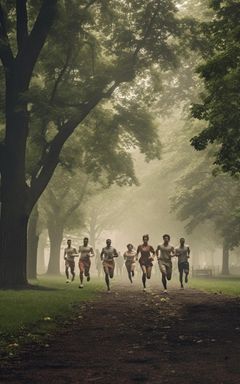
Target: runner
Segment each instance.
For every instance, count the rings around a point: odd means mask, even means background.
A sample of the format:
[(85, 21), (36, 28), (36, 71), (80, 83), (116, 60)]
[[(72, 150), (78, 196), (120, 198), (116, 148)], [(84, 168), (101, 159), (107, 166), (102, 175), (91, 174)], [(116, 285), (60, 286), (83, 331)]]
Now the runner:
[(164, 234), (166, 235), (163, 235), (163, 243), (164, 244), (158, 245), (156, 252), (160, 271), (162, 275), (162, 281), (164, 289), (164, 292), (167, 293), (167, 280), (169, 281), (171, 280), (172, 272), (172, 260), (171, 260), (175, 255), (174, 247), (173, 246), (169, 244), (170, 240), (170, 236), (168, 234)]
[(149, 235), (143, 235), (143, 244), (138, 246), (137, 251), (137, 257), (140, 254), (139, 262), (142, 270), (142, 275), (143, 291), (146, 291), (146, 278), (149, 279), (151, 278), (151, 272), (153, 264), (152, 262), (154, 259), (155, 252), (152, 246), (148, 244), (149, 239)]
[(77, 250), (71, 246), (71, 239), (68, 239), (67, 242), (67, 248), (64, 249), (65, 270), (65, 273), (67, 278), (66, 283), (68, 283), (70, 282), (69, 275), (69, 267), (72, 276), (71, 281), (74, 281), (75, 275), (75, 262), (74, 258), (78, 256)]
[(107, 287), (107, 291), (110, 292), (110, 282), (109, 277), (113, 279), (114, 273), (115, 264), (114, 259), (116, 257), (118, 257), (118, 253), (117, 253), (116, 249), (111, 246), (111, 241), (112, 240), (108, 239), (106, 241), (106, 247), (103, 248), (100, 255), (102, 262), (105, 275), (105, 280)]
[(137, 253), (134, 249), (133, 245), (132, 244), (128, 244), (127, 246), (127, 250), (124, 254), (123, 257), (125, 261), (125, 265), (127, 269), (128, 275), (128, 277), (131, 283), (133, 283), (132, 278), (134, 276), (134, 272), (136, 263), (135, 264), (137, 257)]
[(184, 238), (180, 238), (180, 245), (179, 247), (175, 249), (175, 254), (178, 258), (178, 262), (179, 278), (182, 290), (184, 288), (183, 281), (183, 273), (185, 273), (185, 283), (189, 282), (188, 281), (189, 269), (189, 264), (188, 260), (190, 256), (190, 249), (188, 245), (185, 245), (185, 240)]
[(89, 245), (88, 244), (89, 241), (87, 237), (85, 237), (83, 241), (83, 245), (81, 246), (79, 246), (79, 250), (80, 258), (79, 257), (80, 283), (79, 288), (83, 288), (83, 282), (84, 274), (87, 278), (88, 283), (90, 280), (90, 270), (91, 262), (90, 257), (92, 257), (94, 256), (94, 252), (92, 247)]

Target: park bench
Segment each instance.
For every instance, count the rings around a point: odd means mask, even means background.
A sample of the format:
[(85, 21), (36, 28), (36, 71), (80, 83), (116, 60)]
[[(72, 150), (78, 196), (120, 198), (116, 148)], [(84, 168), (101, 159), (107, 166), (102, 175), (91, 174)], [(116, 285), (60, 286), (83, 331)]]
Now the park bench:
[(196, 269), (192, 271), (192, 273), (193, 277), (206, 278), (206, 277), (209, 278), (213, 276), (212, 269), (207, 269), (207, 268), (205, 269)]

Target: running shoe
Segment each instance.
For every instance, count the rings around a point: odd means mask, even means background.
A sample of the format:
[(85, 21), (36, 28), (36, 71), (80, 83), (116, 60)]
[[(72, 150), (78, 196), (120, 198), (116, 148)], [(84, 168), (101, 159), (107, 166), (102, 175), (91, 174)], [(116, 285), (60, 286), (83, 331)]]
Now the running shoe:
[(188, 283), (188, 275), (185, 275), (185, 283)]
[(90, 279), (90, 275), (87, 276), (87, 280), (89, 283)]
[(167, 289), (164, 289), (163, 293), (164, 291), (164, 293), (168, 293)]
[(83, 288), (83, 284), (81, 284), (80, 283), (79, 288)]
[(70, 280), (68, 279), (67, 278), (66, 283), (70, 283)]

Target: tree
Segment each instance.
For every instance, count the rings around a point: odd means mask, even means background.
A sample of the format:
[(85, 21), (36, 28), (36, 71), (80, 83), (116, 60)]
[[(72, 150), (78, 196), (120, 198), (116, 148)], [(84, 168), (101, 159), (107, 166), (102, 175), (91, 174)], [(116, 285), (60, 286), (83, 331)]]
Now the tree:
[(186, 222), (186, 227), (189, 233), (195, 230), (202, 223), (209, 222), (213, 224), (222, 242), (223, 255), (222, 270), (222, 274), (229, 274), (229, 251), (238, 246), (240, 242), (240, 218), (239, 211), (240, 207), (239, 190), (239, 185), (238, 181), (233, 179), (229, 176), (219, 172), (215, 177), (212, 174), (210, 165), (212, 157), (208, 155), (204, 160), (199, 162), (194, 168), (191, 164), (180, 180), (177, 181), (178, 187), (177, 193), (172, 199), (172, 209), (177, 212), (177, 217)]
[(80, 209), (84, 201), (89, 190), (88, 186), (89, 182), (89, 177), (85, 174), (78, 172), (73, 173), (67, 172), (60, 166), (59, 166), (43, 195), (41, 207), (44, 212), (50, 243), (50, 255), (47, 274), (52, 275), (60, 274), (60, 250), (65, 228), (74, 228), (83, 225), (83, 213)]
[[(4, 139), (1, 144), (0, 162), (1, 178), (1, 200), (2, 204), (0, 234), (0, 287), (14, 287), (27, 284), (26, 271), (27, 225), (31, 211), (50, 180), (59, 161), (60, 152), (66, 141), (79, 125), (100, 102), (110, 97), (121, 84), (130, 81), (147, 66), (156, 62), (165, 70), (176, 63), (175, 49), (177, 41), (169, 38), (179, 36), (179, 21), (175, 17), (175, 7), (171, 1), (133, 1), (129, 3), (121, 1), (106, 2), (90, 1), (53, 1), (42, 0), (40, 4), (32, 1), (16, 1), (16, 5), (6, 1), (0, 2), (0, 56), (2, 63), (1, 73), (5, 78), (5, 128)], [(29, 174), (25, 164), (28, 162), (26, 150), (28, 146), (35, 147), (38, 153), (37, 160)], [(48, 83), (53, 86), (50, 94), (36, 84), (39, 76), (44, 84)], [(62, 96), (65, 92), (71, 92), (71, 103), (67, 106)], [(72, 40), (67, 51), (64, 35), (70, 35)], [(38, 141), (33, 139), (32, 131), (38, 131)], [(59, 53), (63, 53), (57, 65), (55, 59), (59, 57)], [(48, 61), (48, 71), (42, 63)], [(44, 116), (42, 123), (36, 116)]]
[(202, 120), (205, 124), (205, 128), (196, 136), (192, 137), (192, 144), (196, 150), (202, 150), (214, 142), (218, 145), (215, 152), (214, 161), (221, 167), (224, 172), (229, 172), (233, 175), (240, 172), (240, 152), (239, 148), (240, 138), (239, 130), (240, 112), (240, 100), (239, 96), (240, 82), (240, 54), (239, 31), (240, 5), (239, 1), (231, 0), (224, 1), (220, 0), (213, 0), (212, 7), (215, 13), (213, 18), (210, 22), (202, 24), (202, 30), (203, 38), (207, 39), (209, 43), (209, 55), (204, 58), (204, 63), (198, 68), (198, 72), (204, 81), (205, 90), (201, 96), (201, 102), (194, 104), (192, 110), (193, 117)]

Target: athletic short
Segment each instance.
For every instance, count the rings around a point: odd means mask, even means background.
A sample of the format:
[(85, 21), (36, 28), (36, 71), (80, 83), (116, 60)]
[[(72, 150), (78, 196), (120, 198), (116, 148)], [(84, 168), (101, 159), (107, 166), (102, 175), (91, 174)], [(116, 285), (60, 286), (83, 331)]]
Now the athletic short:
[(91, 261), (90, 258), (83, 258), (85, 259), (80, 259), (79, 261), (79, 265), (78, 263), (80, 271), (87, 271), (85, 270), (89, 271), (91, 265)]
[(66, 268), (70, 267), (68, 268), (73, 269), (75, 268), (75, 261), (65, 260), (65, 264)]
[(189, 262), (185, 261), (187, 262), (184, 262), (178, 263), (178, 269), (180, 273), (185, 272), (183, 273), (188, 273), (189, 271)]
[(152, 267), (153, 265), (152, 260), (151, 260), (148, 258), (144, 258), (140, 257), (139, 262), (139, 263), (141, 267), (143, 266), (148, 267)]
[(129, 269), (131, 269), (134, 265), (135, 267), (135, 261), (133, 261), (129, 260), (128, 262), (128, 259), (125, 263), (126, 268)]
[(102, 264), (103, 266), (103, 268), (114, 269), (115, 265), (115, 264), (114, 260), (104, 260)]
[(160, 272), (165, 275), (166, 275), (168, 280), (170, 280), (172, 275), (172, 263), (166, 263), (159, 259), (158, 261)]

